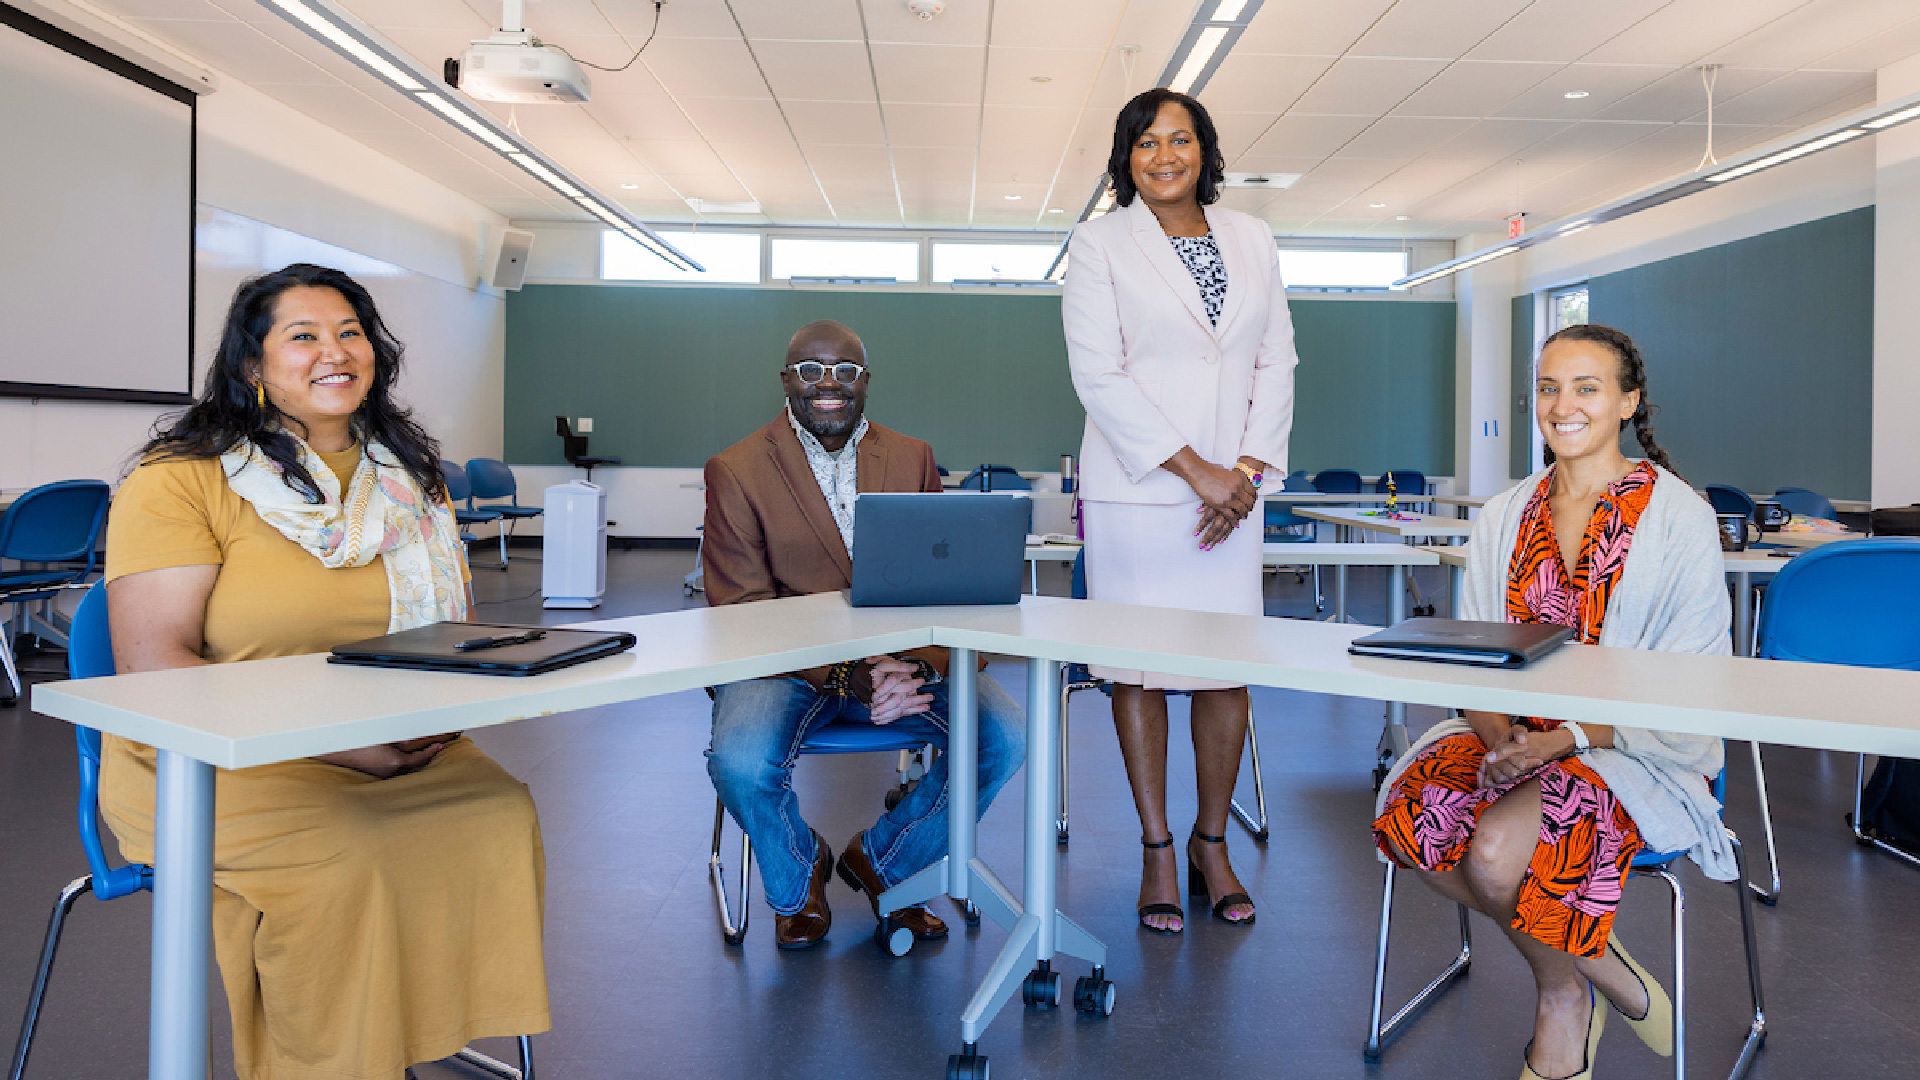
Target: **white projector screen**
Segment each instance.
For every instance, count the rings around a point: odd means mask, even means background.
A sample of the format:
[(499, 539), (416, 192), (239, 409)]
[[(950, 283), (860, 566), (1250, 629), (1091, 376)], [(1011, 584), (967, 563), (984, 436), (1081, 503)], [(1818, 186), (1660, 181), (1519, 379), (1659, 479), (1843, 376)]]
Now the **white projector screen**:
[(0, 174), (0, 395), (179, 402), (192, 391), (194, 106), (191, 92), (0, 3), (0, 142), (6, 162)]

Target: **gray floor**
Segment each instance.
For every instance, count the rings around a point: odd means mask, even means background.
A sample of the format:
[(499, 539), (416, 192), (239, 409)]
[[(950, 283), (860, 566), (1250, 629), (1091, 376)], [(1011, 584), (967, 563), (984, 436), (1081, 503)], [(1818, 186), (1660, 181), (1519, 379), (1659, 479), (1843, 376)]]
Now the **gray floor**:
[[(546, 1078), (939, 1077), (958, 1042), (958, 1014), (1004, 938), (992, 925), (891, 958), (874, 948), (864, 899), (832, 884), (837, 923), (827, 946), (797, 954), (777, 953), (758, 894), (751, 937), (738, 949), (721, 942), (705, 877), (713, 794), (703, 771), (707, 700), (690, 693), (477, 732), (481, 744), (532, 785), (541, 809), (549, 866), (547, 953), (556, 1027), (534, 1042)], [(1234, 862), (1260, 907), (1258, 925), (1235, 929), (1194, 914), (1183, 937), (1152, 936), (1133, 928), (1139, 835), (1103, 696), (1078, 693), (1072, 707), (1072, 844), (1058, 851), (1063, 908), (1107, 942), (1120, 1005), (1108, 1020), (1008, 1007), (981, 1043), (998, 1077), (1302, 1076), (1415, 1078), (1515, 1075), (1529, 1030), (1530, 986), (1517, 956), (1486, 920), (1477, 920), (1474, 972), (1370, 1067), (1361, 1057), (1381, 874), (1365, 833), (1372, 799), (1368, 772), (1382, 718), (1377, 702), (1256, 690), (1274, 835), (1264, 847), (1233, 831)], [(1919, 872), (1852, 843), (1841, 822), (1853, 776), (1852, 757), (1773, 747), (1767, 758), (1787, 883), (1782, 904), (1757, 914), (1772, 1033), (1752, 1076), (1911, 1076), (1920, 1071)], [(19, 1014), (53, 895), (83, 868), (73, 831), (74, 765), (68, 728), (20, 707), (0, 710), (0, 1024)], [(105, 905), (83, 897), (70, 925), (30, 1076), (132, 1076), (143, 1074), (149, 899), (142, 895)], [(1693, 1077), (1723, 1076), (1744, 1026), (1745, 987), (1732, 889), (1687, 871)], [(813, 824), (836, 845), (870, 822), (892, 777), (890, 760), (866, 756), (803, 761), (796, 783)], [(691, 552), (643, 550), (613, 555), (606, 616), (677, 609)], [(1452, 911), (1403, 882), (1391, 987), (1404, 996), (1449, 954)], [(537, 608), (538, 555), (516, 553), (510, 573), (478, 572), (483, 618), (565, 621)], [(1664, 887), (1636, 880), (1620, 916), (1621, 935), (1664, 979), (1669, 971)], [(981, 853), (1018, 889), (1020, 787), (1015, 784), (981, 827)], [(1672, 1075), (1618, 1023), (1604, 1038), (1600, 1076)], [(1759, 846), (1744, 747), (1733, 747), (1731, 825)], [(1269, 614), (1308, 615), (1311, 591), (1286, 574), (1269, 581)], [(1172, 771), (1175, 828), (1192, 815), (1191, 754), (1176, 741)], [(1379, 621), (1380, 572), (1354, 572), (1355, 615)], [(223, 1007), (216, 1007), (217, 1075), (232, 1075)], [(1019, 696), (1023, 666), (996, 662), (991, 672)], [(460, 1066), (422, 1067), (422, 1080), (474, 1075)]]

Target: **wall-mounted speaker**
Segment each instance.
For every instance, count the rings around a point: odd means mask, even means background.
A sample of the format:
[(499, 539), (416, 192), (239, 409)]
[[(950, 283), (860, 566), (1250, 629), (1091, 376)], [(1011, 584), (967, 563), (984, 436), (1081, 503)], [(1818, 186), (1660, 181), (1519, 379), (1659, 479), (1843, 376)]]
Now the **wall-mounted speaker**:
[(492, 239), (482, 271), (482, 281), (496, 288), (507, 290), (519, 290), (524, 280), (530, 250), (535, 238), (533, 233), (522, 230), (504, 228)]

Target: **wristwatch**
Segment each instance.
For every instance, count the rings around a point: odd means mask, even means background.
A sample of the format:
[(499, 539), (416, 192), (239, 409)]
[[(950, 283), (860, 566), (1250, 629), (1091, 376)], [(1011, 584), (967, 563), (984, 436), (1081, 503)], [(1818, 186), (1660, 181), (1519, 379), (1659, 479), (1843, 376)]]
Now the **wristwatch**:
[(1235, 468), (1240, 471), (1248, 477), (1256, 491), (1261, 487), (1264, 476), (1263, 472), (1255, 470), (1244, 462), (1236, 462)]
[(1583, 728), (1577, 722), (1567, 721), (1559, 725), (1560, 729), (1568, 732), (1573, 736), (1575, 745), (1573, 753), (1577, 755), (1586, 753), (1592, 748), (1590, 741)]

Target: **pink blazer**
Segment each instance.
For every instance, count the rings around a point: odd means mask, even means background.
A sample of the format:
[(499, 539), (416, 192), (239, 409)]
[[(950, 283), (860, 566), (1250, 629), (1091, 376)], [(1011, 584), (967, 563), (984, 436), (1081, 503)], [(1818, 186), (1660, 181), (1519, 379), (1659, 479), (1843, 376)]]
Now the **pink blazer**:
[(1134, 204), (1077, 226), (1071, 236), (1063, 299), (1063, 319), (1072, 379), (1087, 416), (1080, 461), (1080, 493), (1087, 500), (1155, 504), (1193, 501), (1192, 488), (1159, 465), (1189, 444), (1207, 461), (1229, 468), (1242, 454), (1255, 457), (1284, 475), (1292, 417), (1296, 348), (1273, 236), (1265, 222), (1240, 212), (1211, 206), (1204, 210), (1227, 271), (1228, 289), (1217, 328), (1209, 323), (1197, 285), (1150, 210), (1137, 198)]

